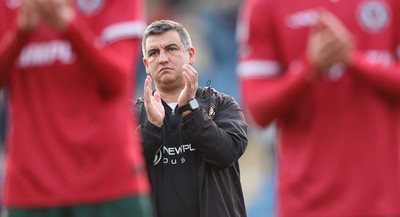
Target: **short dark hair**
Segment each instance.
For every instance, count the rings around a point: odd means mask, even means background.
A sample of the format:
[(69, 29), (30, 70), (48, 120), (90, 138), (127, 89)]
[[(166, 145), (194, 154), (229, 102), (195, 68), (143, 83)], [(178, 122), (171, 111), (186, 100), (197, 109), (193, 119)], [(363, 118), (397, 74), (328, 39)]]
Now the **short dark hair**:
[(144, 56), (145, 56), (145, 52), (146, 40), (149, 36), (155, 35), (159, 35), (172, 30), (177, 32), (178, 33), (182, 43), (183, 43), (185, 49), (188, 49), (192, 47), (192, 44), (190, 36), (188, 32), (185, 27), (181, 24), (175, 21), (169, 20), (157, 20), (159, 21), (152, 22), (146, 29), (143, 35), (142, 42), (142, 51)]

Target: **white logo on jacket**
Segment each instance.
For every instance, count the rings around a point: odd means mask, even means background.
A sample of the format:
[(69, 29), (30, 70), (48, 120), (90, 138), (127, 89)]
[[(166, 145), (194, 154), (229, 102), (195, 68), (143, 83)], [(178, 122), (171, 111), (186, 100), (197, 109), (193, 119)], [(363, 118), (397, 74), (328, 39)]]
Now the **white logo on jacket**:
[(317, 11), (313, 9), (309, 9), (309, 10), (300, 11), (290, 15), (287, 15), (285, 18), (286, 23), (289, 28), (294, 29), (298, 29), (303, 28), (310, 27), (316, 24), (318, 20), (318, 13)]
[(15, 9), (20, 6), (21, 2), (20, 0), (6, 0), (5, 3), (7, 7), (11, 9)]
[(75, 56), (72, 51), (71, 45), (68, 41), (58, 40), (52, 40), (54, 41), (32, 43), (24, 47), (20, 55), (17, 63), (20, 68), (34, 67), (41, 66), (47, 66), (51, 65), (57, 61), (63, 64), (71, 64), (75, 60)]
[(162, 160), (163, 164), (172, 164), (174, 165), (179, 163), (182, 164), (186, 162), (186, 160), (184, 157), (180, 157), (180, 155), (181, 155), (188, 151), (192, 152), (197, 150), (191, 146), (193, 145), (189, 144), (184, 144), (178, 147), (167, 147), (163, 146), (158, 150), (157, 151), (154, 157), (153, 163), (156, 165)]
[(358, 9), (357, 14), (358, 20), (361, 26), (365, 30), (370, 33), (376, 33), (381, 31), (382, 30), (389, 24), (390, 20), (390, 11), (387, 5), (382, 1), (369, 1), (361, 4)]
[(77, 6), (79, 10), (86, 14), (90, 15), (95, 13), (99, 11), (103, 5), (104, 1), (102, 0), (76, 0)]

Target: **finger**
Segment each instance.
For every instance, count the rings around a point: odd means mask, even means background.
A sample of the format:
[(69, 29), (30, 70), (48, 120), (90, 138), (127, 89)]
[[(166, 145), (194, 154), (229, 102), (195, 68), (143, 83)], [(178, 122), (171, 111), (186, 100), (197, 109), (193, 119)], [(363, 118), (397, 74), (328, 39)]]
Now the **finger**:
[(152, 88), (152, 79), (150, 75), (147, 75), (145, 79), (145, 86), (147, 86), (151, 88)]
[(195, 94), (198, 86), (197, 81), (198, 80), (193, 80), (189, 75), (185, 74), (184, 76), (186, 76), (186, 81), (184, 90), (183, 90), (185, 94), (186, 101), (191, 100), (189, 99), (195, 98)]
[(150, 77), (151, 76), (147, 76), (145, 80), (144, 87), (144, 97), (145, 103), (149, 103), (151, 102), (152, 90), (152, 81)]
[(190, 90), (192, 85), (191, 77), (187, 71), (185, 70), (182, 75), (183, 75), (185, 82), (185, 89), (186, 89)]
[(47, 13), (49, 7), (52, 5), (52, 1), (36, 0), (34, 0), (37, 7), (41, 9), (43, 11), (44, 9)]
[(333, 30), (341, 30), (343, 25), (339, 19), (333, 14), (330, 12), (326, 10), (322, 12), (321, 13), (321, 22), (329, 28)]
[(327, 29), (323, 29), (318, 31), (311, 34), (308, 43), (309, 43), (307, 49), (308, 57), (314, 66), (315, 66), (320, 69), (322, 69), (326, 67), (328, 61), (329, 61), (327, 57), (330, 56), (331, 50), (332, 50), (332, 46), (335, 42), (334, 37), (333, 37), (329, 35), (329, 31)]
[(352, 37), (350, 32), (346, 27), (341, 21), (340, 19), (330, 12), (326, 10), (327, 11), (322, 12), (321, 17), (321, 22), (330, 30), (332, 35), (336, 36), (338, 38), (343, 41), (348, 41), (352, 40)]
[(190, 79), (193, 84), (197, 84), (198, 80), (198, 74), (196, 70), (190, 65), (188, 64), (184, 64), (183, 66), (183, 70), (187, 72), (190, 77)]
[(333, 46), (330, 46), (328, 51), (327, 49), (326, 52), (322, 52), (320, 56), (320, 64), (324, 70), (328, 68), (333, 64), (340, 62), (343, 62), (344, 56), (342, 55), (345, 55), (345, 47), (342, 43), (338, 43)]
[(158, 91), (155, 91), (154, 94), (154, 99), (157, 104), (163, 103), (161, 101), (161, 97)]
[(336, 54), (340, 51), (346, 48), (349, 44), (348, 42), (344, 41), (337, 37), (331, 34), (330, 30), (326, 29), (328, 30), (322, 32), (321, 34), (322, 50), (325, 53), (332, 53)]
[(29, 12), (33, 12), (31, 11), (36, 10), (36, 6), (37, 8), (35, 1), (33, 0), (32, 1), (28, 0), (23, 0), (21, 3), (20, 9), (23, 11)]
[(194, 68), (194, 67), (188, 64), (185, 64), (182, 66), (183, 70), (188, 70), (186, 71), (190, 73), (190, 75), (198, 76), (197, 75), (198, 73), (197, 72)]
[(44, 17), (45, 15), (47, 19), (52, 20), (58, 17), (59, 15), (59, 9), (60, 5), (54, 0), (34, 0), (37, 2), (37, 6)]

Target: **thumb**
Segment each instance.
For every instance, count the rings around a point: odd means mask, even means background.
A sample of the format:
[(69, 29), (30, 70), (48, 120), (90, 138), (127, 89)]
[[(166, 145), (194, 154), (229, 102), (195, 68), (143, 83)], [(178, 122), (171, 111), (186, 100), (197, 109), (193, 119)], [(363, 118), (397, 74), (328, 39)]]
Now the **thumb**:
[(160, 95), (158, 91), (155, 91), (154, 94), (154, 98), (157, 103), (161, 103), (161, 99)]

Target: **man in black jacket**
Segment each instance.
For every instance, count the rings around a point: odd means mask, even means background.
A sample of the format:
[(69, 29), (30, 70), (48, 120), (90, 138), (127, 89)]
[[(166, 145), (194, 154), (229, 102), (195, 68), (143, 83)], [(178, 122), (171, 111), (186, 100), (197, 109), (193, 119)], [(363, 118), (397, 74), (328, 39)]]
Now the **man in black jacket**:
[[(144, 99), (140, 98), (136, 101), (136, 105), (143, 142), (143, 149), (151, 182), (156, 213), (157, 217), (246, 217), (246, 212), (240, 180), (240, 173), (238, 161), (247, 147), (247, 125), (243, 114), (237, 102), (231, 97), (209, 87), (203, 88), (198, 88), (198, 73), (193, 67), (195, 60), (195, 50), (192, 46), (189, 34), (181, 24), (168, 20), (155, 21), (147, 27), (142, 41), (143, 59), (147, 74), (144, 86)], [(156, 84), (153, 92), (152, 80)]]

